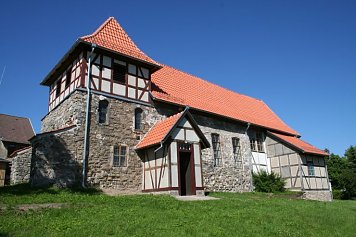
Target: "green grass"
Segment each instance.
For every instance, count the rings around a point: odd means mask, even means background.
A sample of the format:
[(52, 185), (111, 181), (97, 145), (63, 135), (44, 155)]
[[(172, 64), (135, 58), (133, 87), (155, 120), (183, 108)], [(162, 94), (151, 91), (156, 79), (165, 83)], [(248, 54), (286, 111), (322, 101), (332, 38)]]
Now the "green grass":
[[(209, 195), (222, 199), (205, 201), (183, 202), (166, 195), (144, 195), (111, 197), (92, 190), (84, 191), (79, 189), (75, 190), (41, 189), (30, 189), (26, 184), (13, 187), (0, 188), (0, 236), (134, 236), (293, 236), (355, 236), (356, 230), (356, 201), (342, 201), (324, 202), (297, 200), (289, 200), (287, 195), (270, 195), (259, 193), (236, 194), (228, 193), (214, 193)], [(68, 203), (62, 209), (49, 209), (51, 208), (23, 211), (18, 210), (18, 204), (39, 204), (41, 203)]]

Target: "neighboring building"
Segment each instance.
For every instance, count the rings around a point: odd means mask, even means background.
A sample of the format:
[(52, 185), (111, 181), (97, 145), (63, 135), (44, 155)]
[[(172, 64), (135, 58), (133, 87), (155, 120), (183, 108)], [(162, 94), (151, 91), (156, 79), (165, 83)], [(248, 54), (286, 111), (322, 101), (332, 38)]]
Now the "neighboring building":
[(176, 69), (159, 63), (149, 57), (138, 48), (112, 16), (92, 34), (78, 39), (69, 51), (40, 84), (50, 87), (48, 113), (42, 120), (42, 132), (32, 139), (33, 152), (31, 174), (32, 185), (44, 185), (53, 184), (61, 186), (73, 185), (82, 181), (88, 185), (125, 191), (144, 192), (166, 192), (177, 195), (188, 195), (201, 194), (205, 191), (247, 192), (253, 189), (251, 172), (260, 170), (275, 171), (288, 179), (287, 188), (313, 193), (307, 197), (319, 199), (331, 199), (330, 188), (324, 158), (328, 154), (300, 140), (299, 134), (287, 125), (262, 101), (223, 88), (199, 78)]
[[(14, 181), (11, 177), (13, 169), (16, 174), (18, 169), (23, 169), (17, 165), (17, 163), (13, 165), (14, 158), (13, 154), (18, 150), (27, 150), (31, 149), (29, 139), (35, 135), (33, 128), (29, 119), (20, 117), (3, 114), (0, 114), (0, 179), (0, 186), (7, 185), (11, 183), (18, 183), (16, 180), (16, 175)], [(27, 158), (25, 160), (26, 166), (27, 168), (30, 163), (31, 154), (28, 154)], [(28, 183), (29, 179), (29, 169), (27, 169), (26, 180)]]

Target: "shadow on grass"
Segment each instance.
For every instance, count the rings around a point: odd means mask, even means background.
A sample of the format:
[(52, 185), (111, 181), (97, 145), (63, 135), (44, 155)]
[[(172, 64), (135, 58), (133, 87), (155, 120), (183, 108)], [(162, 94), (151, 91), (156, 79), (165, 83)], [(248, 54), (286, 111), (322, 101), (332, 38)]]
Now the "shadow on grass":
[(58, 188), (53, 186), (41, 187), (33, 187), (28, 183), (24, 183), (26, 184), (19, 184), (10, 186), (0, 187), (0, 195), (4, 195), (8, 194), (15, 195), (21, 195), (42, 194), (57, 194), (61, 192), (66, 192), (82, 194), (95, 195), (103, 193), (101, 192), (103, 191), (93, 188), (87, 188), (85, 189), (79, 186), (75, 186), (68, 188)]

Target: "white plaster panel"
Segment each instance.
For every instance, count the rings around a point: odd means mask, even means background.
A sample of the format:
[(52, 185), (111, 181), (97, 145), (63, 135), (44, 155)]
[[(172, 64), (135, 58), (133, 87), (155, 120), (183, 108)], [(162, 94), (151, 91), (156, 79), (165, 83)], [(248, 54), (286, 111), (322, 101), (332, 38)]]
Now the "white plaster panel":
[(136, 99), (136, 90), (132, 88), (128, 88), (128, 97), (131, 98)]
[(301, 182), (299, 177), (297, 177), (295, 181), (295, 182), (294, 186), (297, 187), (301, 187)]
[(316, 184), (318, 189), (322, 189), (323, 188), (322, 185), (322, 179), (321, 178), (317, 178), (316, 180)]
[(107, 79), (111, 79), (111, 69), (105, 68), (103, 68), (102, 71), (102, 77)]
[(103, 56), (103, 65), (107, 67), (111, 67), (111, 58), (106, 56)]
[(295, 164), (299, 164), (299, 158), (297, 154), (295, 152), (294, 154), (290, 154), (289, 156), (290, 162), (291, 165)]
[(292, 176), (296, 176), (299, 175), (298, 172), (298, 166), (291, 166), (291, 174)]
[(176, 128), (172, 134), (172, 137), (173, 139), (184, 140), (184, 130), (182, 129)]
[(271, 167), (278, 167), (279, 166), (279, 162), (278, 157), (273, 157), (270, 159), (271, 163)]
[(292, 179), (288, 178), (284, 180), (286, 181), (285, 185), (285, 188), (291, 188), (291, 180)]
[(171, 163), (177, 163), (177, 144), (176, 142), (172, 142), (170, 145), (171, 157)]
[(323, 188), (328, 189), (328, 183), (326, 178), (323, 178), (322, 180), (322, 184)]
[(158, 168), (159, 169), (160, 169), (160, 165), (161, 166), (163, 162), (163, 158), (156, 158), (156, 165)]
[(199, 142), (200, 140), (198, 136), (195, 132), (194, 130), (186, 130), (186, 140), (194, 142)]
[(193, 144), (194, 150), (194, 164), (196, 164), (200, 165), (200, 149), (199, 144)]
[(136, 77), (132, 76), (133, 75), (128, 75), (128, 84), (132, 86), (136, 86)]
[(105, 92), (111, 93), (110, 92), (110, 82), (108, 81), (102, 80), (101, 90)]
[(99, 76), (100, 72), (100, 70), (99, 66), (93, 65), (92, 68), (92, 75), (97, 76)]
[(201, 167), (199, 166), (200, 167), (195, 167), (195, 175), (196, 187), (202, 187), (201, 172)]
[(126, 86), (121, 84), (115, 83), (113, 83), (113, 93), (118, 95), (125, 96), (126, 94)]
[(169, 186), (168, 180), (168, 176), (169, 176), (167, 167), (163, 167), (163, 169), (160, 169), (160, 184), (158, 188), (165, 188)]
[(142, 97), (141, 100), (144, 101), (148, 102), (149, 100), (148, 94), (149, 96), (148, 92), (145, 92)]
[(316, 182), (315, 178), (309, 178), (309, 180), (308, 180), (310, 184), (311, 189), (316, 189)]
[(324, 171), (326, 171), (325, 167), (321, 167), (319, 168), (320, 170), (320, 174), (322, 177), (326, 177), (326, 172)]
[(145, 88), (146, 86), (144, 80), (140, 78), (138, 78), (138, 87), (141, 88)]
[(151, 176), (149, 171), (145, 171), (145, 189), (150, 189), (154, 188), (152, 187), (152, 183)]
[(173, 163), (171, 167), (172, 177), (172, 187), (178, 187), (178, 170), (177, 165), (173, 165)]
[(98, 90), (99, 86), (99, 80), (97, 78), (93, 78), (93, 79), (91, 83), (91, 88), (94, 88), (94, 85), (96, 89), (97, 88)]
[(288, 159), (288, 155), (284, 155), (280, 157), (280, 165), (282, 166), (289, 165)]
[[(75, 73), (75, 78), (79, 76), (80, 74), (80, 67), (77, 67)], [(72, 78), (73, 78), (73, 77), (72, 76)]]
[(315, 172), (315, 176), (320, 177), (320, 167), (314, 167)]

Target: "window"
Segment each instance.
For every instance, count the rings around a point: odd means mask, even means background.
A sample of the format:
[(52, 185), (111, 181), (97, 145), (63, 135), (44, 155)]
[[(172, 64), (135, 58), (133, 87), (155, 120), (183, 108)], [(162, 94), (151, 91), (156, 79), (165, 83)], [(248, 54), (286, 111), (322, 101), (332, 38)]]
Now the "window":
[(250, 144), (251, 150), (254, 152), (261, 152), (261, 153), (265, 152), (264, 145), (264, 137), (262, 132), (249, 131)]
[(61, 79), (59, 79), (56, 83), (56, 96), (57, 98), (60, 94), (61, 90)]
[(252, 151), (257, 151), (256, 146), (256, 141), (254, 137), (250, 137), (250, 146)]
[(70, 84), (71, 82), (72, 68), (69, 68), (66, 73), (66, 78), (65, 87), (67, 88)]
[(126, 74), (126, 66), (125, 66), (118, 64), (114, 63), (113, 66), (113, 79), (116, 83), (117, 82), (124, 84), (126, 83), (126, 78), (125, 80)]
[(233, 156), (235, 163), (240, 162), (240, 139), (236, 137), (233, 137), (232, 139), (233, 155)]
[(101, 100), (99, 101), (98, 112), (98, 120), (99, 124), (106, 123), (107, 119), (107, 115), (109, 102), (106, 100)]
[(256, 134), (256, 138), (257, 148), (258, 152), (264, 152), (263, 140), (263, 136), (261, 132), (257, 132)]
[(221, 163), (222, 158), (221, 160), (220, 143), (219, 134), (212, 134), (212, 144), (213, 150), (214, 162), (214, 166), (220, 166), (222, 162)]
[(124, 167), (126, 166), (127, 156), (127, 150), (128, 150), (127, 146), (123, 145), (116, 145), (114, 146), (113, 159), (113, 167)]
[(135, 111), (135, 130), (141, 130), (142, 128), (142, 112), (143, 112), (141, 108), (136, 108)]
[(314, 165), (313, 161), (307, 161), (308, 171), (308, 176), (315, 176), (315, 172)]

